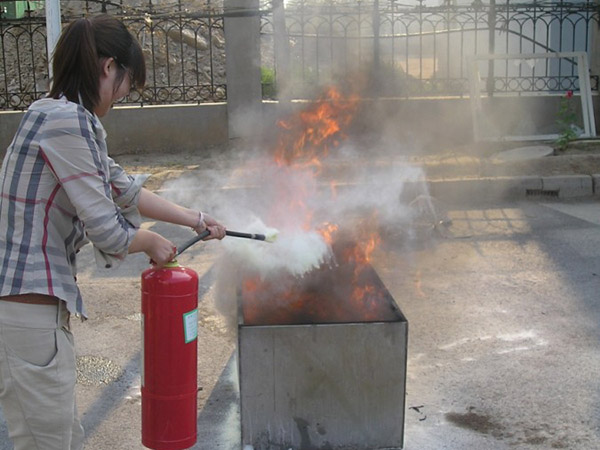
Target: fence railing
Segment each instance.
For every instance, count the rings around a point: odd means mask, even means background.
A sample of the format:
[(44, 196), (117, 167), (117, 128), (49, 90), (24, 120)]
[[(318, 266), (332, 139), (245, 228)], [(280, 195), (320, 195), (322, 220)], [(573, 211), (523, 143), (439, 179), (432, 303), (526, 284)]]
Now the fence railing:
[[(475, 0), (472, 4), (457, 6), (455, 0), (442, 1), (440, 6), (427, 6), (424, 0), (418, 0), (411, 6), (404, 0), (377, 0), (348, 2), (330, 1), (318, 3), (308, 0), (288, 2), (286, 13), (290, 60), (289, 71), (292, 96), (300, 96), (312, 86), (353, 76), (362, 79), (378, 96), (409, 96), (468, 95), (468, 57), (472, 55), (585, 51), (590, 53), (593, 38), (600, 25), (600, 9), (598, 2), (535, 2), (519, 3)], [(497, 61), (482, 69), (481, 74), (487, 83), (489, 92), (526, 92), (578, 90), (577, 67), (570, 61), (537, 62), (524, 61), (517, 65)], [(263, 32), (268, 35), (273, 33), (272, 15), (263, 18)], [(598, 73), (592, 74), (591, 89), (598, 90)]]
[[(370, 96), (463, 96), (469, 93), (467, 60), (469, 55), (486, 54), (592, 51), (592, 41), (598, 34), (600, 15), (598, 4), (591, 0), (576, 3), (558, 2), (517, 3), (475, 0), (472, 4), (457, 6), (450, 0), (438, 6), (428, 6), (424, 0), (416, 0), (411, 6), (396, 0), (344, 1), (340, 0), (298, 0), (286, 2), (285, 12), (287, 80), (281, 78), (284, 61), (277, 61), (275, 49), (273, 2), (263, 1), (257, 13), (261, 15), (261, 63), (264, 97), (279, 97), (284, 86), (288, 97), (311, 97), (316, 86), (328, 83), (359, 82)], [(227, 97), (224, 21), (227, 14), (221, 3), (208, 0), (191, 10), (187, 1), (128, 0), (63, 0), (61, 4), (64, 23), (81, 16), (104, 12), (120, 17), (138, 38), (146, 54), (148, 66), (148, 84), (142, 92), (133, 92), (124, 103), (159, 104), (224, 101)], [(38, 2), (22, 2), (28, 5), (21, 17), (9, 17), (5, 11), (0, 17), (0, 109), (23, 109), (46, 92), (48, 82), (45, 19)], [(571, 61), (537, 61), (493, 62), (479, 70), (489, 92), (526, 92), (578, 90), (577, 69)], [(598, 72), (590, 75), (592, 90), (599, 90)]]
[[(190, 12), (184, 8), (185, 2), (180, 0), (175, 4), (155, 4), (151, 2), (139, 6), (103, 1), (62, 1), (63, 23), (67, 23), (75, 18), (105, 12), (119, 17), (141, 43), (147, 62), (147, 83), (143, 92), (133, 91), (122, 103), (160, 104), (214, 102), (226, 100), (225, 53), (222, 8), (213, 7), (209, 2), (200, 10)], [(23, 17), (12, 19), (0, 18), (0, 109), (22, 109), (47, 92), (48, 78), (45, 19), (43, 11), (28, 9)]]

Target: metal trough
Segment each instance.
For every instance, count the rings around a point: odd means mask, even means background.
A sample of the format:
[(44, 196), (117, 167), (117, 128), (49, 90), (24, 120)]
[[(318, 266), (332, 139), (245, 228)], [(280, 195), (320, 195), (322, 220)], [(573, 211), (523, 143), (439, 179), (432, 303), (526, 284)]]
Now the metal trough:
[[(256, 450), (326, 450), (346, 449), (350, 450), (399, 449), (403, 447), (408, 323), (391, 296), (370, 265), (360, 276), (378, 289), (379, 295), (368, 299), (374, 312), (365, 322), (335, 317), (320, 318), (319, 323), (303, 323), (311, 314), (301, 314), (295, 319), (287, 320), (285, 324), (278, 324), (269, 319), (263, 324), (252, 321), (252, 325), (244, 323), (243, 307), (240, 308), (238, 343), (242, 446), (251, 445)], [(338, 267), (319, 271), (312, 277), (314, 294), (316, 283), (324, 287), (325, 294), (317, 300), (321, 303), (344, 304), (346, 309), (350, 306), (330, 286), (342, 283), (338, 278), (353, 268)], [(241, 290), (238, 299), (242, 307), (245, 297)], [(310, 280), (302, 280), (303, 284), (311, 284)]]

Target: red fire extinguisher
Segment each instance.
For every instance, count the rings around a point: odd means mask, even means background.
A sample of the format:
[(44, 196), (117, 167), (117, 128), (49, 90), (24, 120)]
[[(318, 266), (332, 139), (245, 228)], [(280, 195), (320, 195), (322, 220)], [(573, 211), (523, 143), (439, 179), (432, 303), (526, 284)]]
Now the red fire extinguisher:
[(159, 269), (149, 268), (142, 273), (142, 323), (143, 339), (142, 386), (142, 445), (157, 450), (176, 450), (190, 448), (197, 442), (197, 371), (198, 277), (196, 272), (173, 262)]

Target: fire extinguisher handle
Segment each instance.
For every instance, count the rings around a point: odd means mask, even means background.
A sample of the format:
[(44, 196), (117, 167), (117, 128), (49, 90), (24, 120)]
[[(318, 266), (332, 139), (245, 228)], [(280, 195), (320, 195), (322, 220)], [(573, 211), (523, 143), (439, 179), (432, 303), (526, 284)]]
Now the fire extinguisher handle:
[(178, 248), (175, 256), (179, 256), (181, 253), (194, 244), (210, 235), (210, 231), (207, 229), (202, 232), (196, 236), (186, 242), (181, 246)]

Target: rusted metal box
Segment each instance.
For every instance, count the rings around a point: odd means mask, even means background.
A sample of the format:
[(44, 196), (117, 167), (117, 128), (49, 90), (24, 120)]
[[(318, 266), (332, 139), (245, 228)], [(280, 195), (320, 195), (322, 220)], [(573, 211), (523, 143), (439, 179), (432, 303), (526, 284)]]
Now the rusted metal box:
[[(324, 323), (299, 323), (252, 325), (244, 324), (244, 314), (240, 313), (238, 344), (242, 446), (252, 445), (254, 450), (343, 449), (351, 450), (399, 449), (403, 447), (408, 326), (408, 322), (375, 272), (370, 268), (369, 276), (382, 295), (375, 297), (386, 313), (380, 316), (371, 314), (368, 320), (351, 322), (325, 318)], [(333, 294), (326, 301), (341, 302)]]

